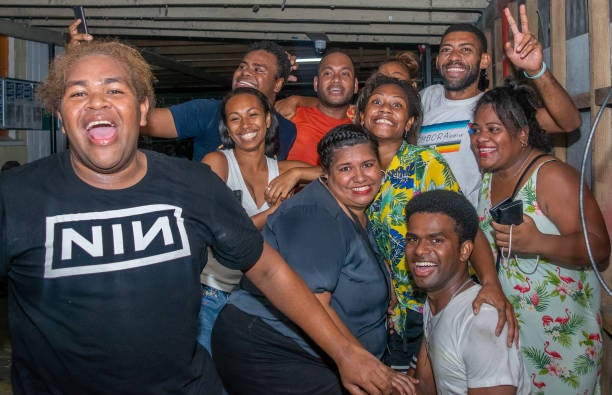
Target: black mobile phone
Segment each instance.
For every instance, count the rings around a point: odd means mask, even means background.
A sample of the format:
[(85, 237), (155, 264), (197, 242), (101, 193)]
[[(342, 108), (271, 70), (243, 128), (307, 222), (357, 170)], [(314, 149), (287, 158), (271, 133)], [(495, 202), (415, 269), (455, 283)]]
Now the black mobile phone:
[(83, 6), (74, 6), (73, 8), (74, 14), (76, 19), (81, 19), (81, 23), (77, 26), (77, 32), (83, 34), (83, 33), (88, 34), (88, 29), (85, 17), (84, 8)]
[(523, 221), (523, 211), (522, 200), (512, 200), (510, 197), (505, 199), (499, 203), (495, 206), (489, 209), (490, 214), (493, 220), (499, 224), (508, 225), (520, 225)]

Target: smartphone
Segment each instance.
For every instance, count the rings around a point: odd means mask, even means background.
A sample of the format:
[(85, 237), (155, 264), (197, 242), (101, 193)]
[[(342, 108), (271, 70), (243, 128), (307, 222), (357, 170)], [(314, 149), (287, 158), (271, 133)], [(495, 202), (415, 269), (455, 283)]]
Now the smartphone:
[(77, 26), (77, 32), (81, 34), (84, 34), (82, 33), (88, 34), (88, 29), (85, 17), (84, 8), (83, 6), (74, 6), (73, 9), (75, 17), (75, 19), (81, 19), (81, 23)]
[(507, 225), (520, 225), (523, 221), (523, 207), (521, 199), (513, 200), (509, 197), (508, 197), (493, 207), (489, 209), (489, 213), (494, 221), (500, 224)]

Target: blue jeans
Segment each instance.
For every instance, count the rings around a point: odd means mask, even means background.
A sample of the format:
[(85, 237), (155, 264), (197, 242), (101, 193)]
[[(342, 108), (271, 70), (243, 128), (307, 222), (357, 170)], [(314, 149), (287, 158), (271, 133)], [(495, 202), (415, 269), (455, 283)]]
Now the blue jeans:
[(199, 314), (200, 332), (199, 330), (198, 341), (212, 356), (211, 347), (211, 336), (213, 327), (216, 319), (222, 309), (225, 305), (228, 299), (229, 293), (224, 291), (213, 288), (207, 285), (202, 284), (202, 289), (201, 306)]

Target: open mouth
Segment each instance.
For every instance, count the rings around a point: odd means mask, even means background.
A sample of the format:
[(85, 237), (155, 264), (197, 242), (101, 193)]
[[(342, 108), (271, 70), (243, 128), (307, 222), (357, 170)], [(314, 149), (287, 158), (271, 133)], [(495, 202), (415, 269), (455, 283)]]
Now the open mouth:
[(370, 185), (366, 185), (364, 186), (354, 187), (350, 189), (354, 192), (354, 193), (362, 195), (362, 194), (365, 195), (371, 193), (372, 189), (372, 186)]
[(393, 122), (391, 120), (384, 118), (378, 118), (374, 120), (374, 124), (380, 124), (393, 126)]
[(117, 135), (117, 128), (115, 124), (109, 121), (103, 120), (99, 120), (97, 121), (93, 121), (87, 124), (86, 129), (87, 134), (90, 140), (94, 143), (100, 145), (107, 145), (111, 143), (116, 139)]
[(478, 150), (477, 150), (480, 157), (487, 157), (492, 153), (496, 151), (496, 149), (494, 148), (489, 148), (479, 147)]
[(257, 135), (257, 132), (250, 132), (242, 134), (241, 133), (240, 138), (243, 140), (250, 140), (254, 139)]
[(415, 262), (414, 264), (414, 268), (413, 273), (415, 276), (424, 277), (429, 275), (433, 272), (434, 272), (436, 268), (438, 265), (437, 264), (433, 262), (424, 261), (422, 262)]
[(256, 90), (257, 86), (253, 83), (245, 80), (238, 80), (236, 83), (236, 88), (241, 87), (246, 87), (255, 88)]
[(447, 74), (452, 75), (465, 74), (467, 71), (467, 67), (464, 66), (466, 65), (456, 63), (452, 63), (445, 66), (444, 65), (444, 70), (445, 70)]

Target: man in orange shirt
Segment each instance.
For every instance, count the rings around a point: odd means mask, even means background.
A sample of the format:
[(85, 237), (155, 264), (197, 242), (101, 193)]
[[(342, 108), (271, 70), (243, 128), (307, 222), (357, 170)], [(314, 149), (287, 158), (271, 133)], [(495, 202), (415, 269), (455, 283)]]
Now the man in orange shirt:
[(324, 56), (320, 62), (317, 76), (314, 77), (313, 86), (319, 100), (316, 107), (299, 107), (291, 120), (296, 125), (297, 131), (296, 140), (286, 159), (291, 160), (298, 160), (314, 165), (318, 164), (317, 144), (326, 133), (335, 126), (353, 122), (347, 115), (347, 110), (358, 87), (358, 82), (355, 76), (354, 66), (350, 56), (338, 50), (331, 50)]

